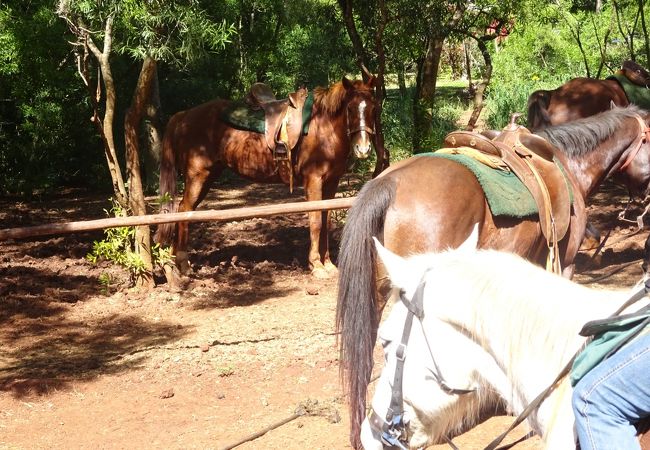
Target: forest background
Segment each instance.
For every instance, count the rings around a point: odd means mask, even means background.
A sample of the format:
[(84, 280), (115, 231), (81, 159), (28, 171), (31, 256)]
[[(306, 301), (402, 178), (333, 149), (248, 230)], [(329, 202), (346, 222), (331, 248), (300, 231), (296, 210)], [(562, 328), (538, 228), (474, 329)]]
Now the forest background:
[[(216, 97), (241, 98), (253, 82), (264, 81), (281, 97), (304, 84), (309, 89), (329, 85), (345, 76), (357, 78), (369, 72), (378, 75), (381, 128), (379, 147), (388, 149), (393, 162), (419, 152), (437, 149), (447, 131), (480, 123), (491, 128), (503, 128), (512, 112), (525, 112), (528, 95), (538, 88), (554, 88), (576, 76), (602, 78), (614, 73), (627, 58), (649, 67), (650, 43), (646, 21), (649, 9), (644, 0), (467, 1), (371, 0), (1, 0), (0, 13), (0, 194), (22, 198), (47, 194), (71, 186), (112, 195), (118, 213), (146, 213), (145, 195), (157, 195), (157, 164), (163, 127), (170, 115)], [(354, 167), (362, 173), (373, 169), (374, 159)]]

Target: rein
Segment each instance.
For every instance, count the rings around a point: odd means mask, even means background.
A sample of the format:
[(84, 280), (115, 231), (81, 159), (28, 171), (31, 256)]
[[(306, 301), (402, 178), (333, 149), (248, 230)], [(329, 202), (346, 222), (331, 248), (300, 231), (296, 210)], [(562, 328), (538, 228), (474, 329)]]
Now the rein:
[[(379, 432), (384, 449), (393, 449), (408, 450), (408, 422), (404, 420), (403, 396), (402, 389), (404, 365), (407, 354), (407, 346), (415, 316), (420, 323), (429, 352), (433, 362), (435, 371), (433, 375), (441, 390), (450, 395), (462, 395), (476, 392), (476, 389), (460, 389), (450, 387), (442, 375), (434, 357), (422, 323), (424, 316), (423, 302), (424, 298), (425, 279), (428, 269), (424, 274), (413, 296), (410, 300), (406, 298), (404, 291), (400, 291), (400, 300), (406, 307), (408, 311), (404, 326), (400, 343), (396, 351), (396, 365), (392, 388), (390, 405), (383, 420), (371, 406), (368, 415), (368, 419), (371, 429)], [(498, 447), (511, 431), (524, 421), (533, 411), (537, 409), (556, 388), (571, 369), (575, 359), (582, 350), (581, 347), (570, 359), (550, 385), (539, 394), (524, 409), (507, 429), (486, 446), (483, 450), (505, 450), (534, 435), (532, 431), (516, 441), (503, 447)], [(650, 291), (650, 281), (646, 281), (645, 285), (634, 294), (609, 317), (615, 317), (628, 307), (645, 297)], [(445, 437), (446, 442), (455, 450), (460, 450), (449, 438)]]
[(650, 127), (647, 126), (642, 118), (638, 116), (636, 116), (640, 126), (640, 134), (638, 138), (637, 142), (633, 150), (632, 150), (619, 170), (624, 171), (634, 159), (638, 153), (641, 147), (645, 143), (650, 142)]

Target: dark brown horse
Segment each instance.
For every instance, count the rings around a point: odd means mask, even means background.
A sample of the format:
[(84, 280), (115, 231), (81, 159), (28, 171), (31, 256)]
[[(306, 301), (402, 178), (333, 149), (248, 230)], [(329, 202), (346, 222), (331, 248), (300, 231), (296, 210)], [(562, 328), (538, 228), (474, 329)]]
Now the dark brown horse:
[[(545, 264), (548, 252), (537, 215), (519, 219), (492, 215), (484, 193), (476, 177), (464, 165), (442, 158), (424, 155), (413, 157), (393, 165), (380, 176), (365, 185), (349, 213), (342, 237), (339, 261), (339, 286), (336, 323), (340, 336), (341, 368), (349, 396), (351, 423), (351, 442), (358, 447), (359, 428), (363, 420), (366, 390), (373, 366), (372, 352), (381, 311), (391, 291), (382, 266), (377, 263), (372, 239), (375, 235), (387, 248), (400, 256), (438, 251), (459, 245), (465, 241), (477, 223), (479, 228), (478, 247), (511, 251), (539, 264)], [(631, 106), (605, 112), (591, 118), (547, 129), (540, 134), (557, 148), (555, 155), (564, 165), (573, 190), (573, 207), (569, 231), (559, 244), (558, 251), (566, 276), (571, 274), (573, 261), (584, 235), (586, 221), (585, 201), (603, 181), (622, 165), (642, 136), (640, 121), (646, 126), (650, 118), (642, 109)], [(650, 145), (644, 144), (639, 152), (650, 156)]]
[[(588, 117), (616, 106), (625, 106), (636, 101), (647, 102), (647, 96), (643, 95), (639, 98), (630, 98), (641, 92), (645, 92), (650, 85), (650, 74), (640, 65), (632, 61), (624, 61), (621, 68), (614, 75), (603, 80), (588, 78), (575, 78), (553, 90), (539, 90), (534, 92), (529, 96), (527, 108), (527, 125), (530, 130), (537, 131), (549, 126), (562, 124), (575, 120)], [(647, 104), (637, 103), (637, 105), (647, 109)]]
[(583, 118), (605, 111), (611, 108), (612, 103), (617, 106), (627, 106), (629, 102), (620, 84), (615, 79), (607, 79), (603, 80), (587, 78), (574, 78), (556, 89), (552, 90), (539, 90), (534, 92), (529, 96), (528, 103), (527, 127), (533, 131), (541, 130), (549, 126), (557, 125)]
[[(233, 103), (226, 100), (215, 100), (176, 114), (170, 119), (164, 137), (160, 179), (160, 192), (175, 195), (177, 167), (184, 176), (185, 186), (183, 197), (178, 208), (179, 212), (194, 210), (207, 194), (211, 184), (226, 167), (252, 180), (264, 182), (289, 182), (288, 176), (280, 170), (263, 134), (233, 128), (222, 119), (222, 112)], [(292, 167), (295, 180), (304, 187), (306, 200), (320, 200), (333, 198), (351, 152), (358, 158), (366, 158), (371, 150), (371, 139), (374, 132), (374, 78), (367, 82), (344, 79), (327, 88), (315, 88), (308, 133), (301, 136), (292, 154)], [(336, 270), (330, 259), (328, 239), (329, 212), (309, 212), (310, 242), (308, 260), (309, 266), (315, 276), (324, 277)], [(188, 240), (188, 222), (178, 223), (172, 250), (176, 258), (176, 265), (182, 275), (189, 271), (187, 250)], [(162, 243), (170, 243), (175, 224), (159, 226), (157, 240)], [(175, 271), (171, 279), (178, 281)]]

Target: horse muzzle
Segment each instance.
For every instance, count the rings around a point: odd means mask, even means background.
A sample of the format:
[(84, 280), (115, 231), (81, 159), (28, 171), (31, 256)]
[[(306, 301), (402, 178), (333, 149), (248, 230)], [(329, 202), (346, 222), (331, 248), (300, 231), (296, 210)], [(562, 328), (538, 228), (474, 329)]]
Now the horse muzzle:
[(372, 147), (373, 146), (369, 143), (361, 144), (363, 143), (357, 143), (353, 145), (353, 153), (355, 158), (362, 160), (364, 160), (368, 158), (370, 154)]

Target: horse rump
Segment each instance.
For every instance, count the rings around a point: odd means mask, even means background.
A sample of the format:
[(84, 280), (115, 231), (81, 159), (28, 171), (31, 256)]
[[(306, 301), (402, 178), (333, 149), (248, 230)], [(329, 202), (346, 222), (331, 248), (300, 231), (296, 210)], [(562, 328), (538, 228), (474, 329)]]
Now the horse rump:
[[(173, 144), (176, 128), (176, 124), (180, 121), (186, 112), (182, 111), (171, 117), (166, 127), (163, 139), (160, 169), (159, 187), (160, 205), (160, 213), (171, 213), (176, 211), (176, 196), (177, 192), (176, 185), (177, 180), (176, 157)], [(156, 232), (154, 236), (154, 241), (162, 245), (167, 245), (171, 243), (175, 232), (176, 224), (172, 222), (158, 225)]]
[(535, 131), (545, 128), (551, 124), (551, 119), (548, 112), (548, 108), (550, 104), (551, 96), (551, 91), (545, 90), (536, 90), (529, 96), (527, 104), (527, 124), (528, 128)]

